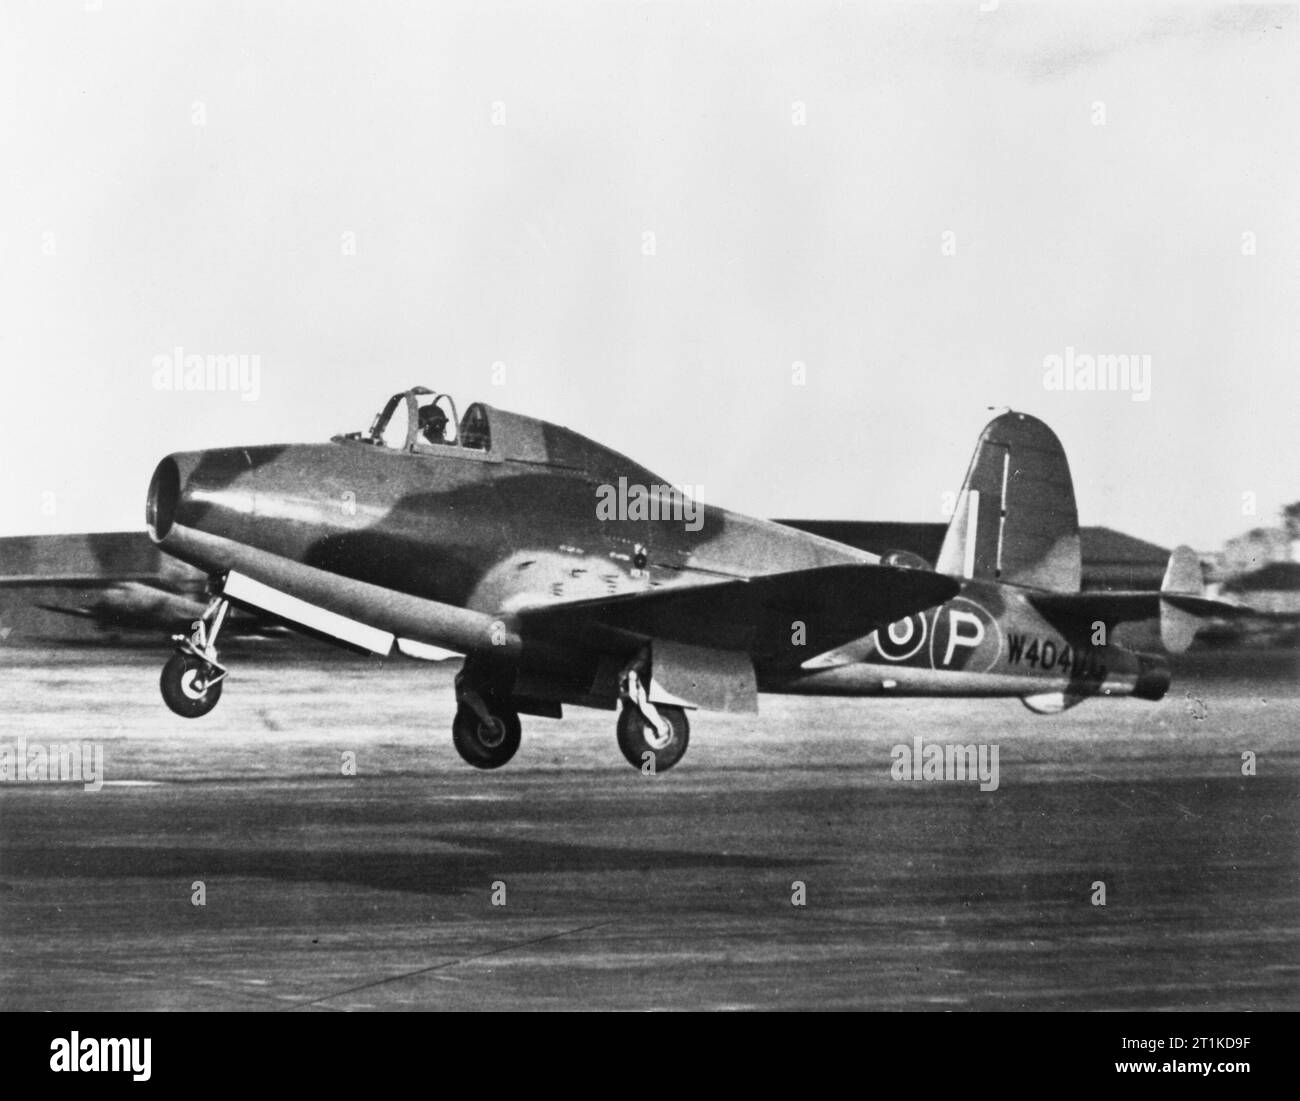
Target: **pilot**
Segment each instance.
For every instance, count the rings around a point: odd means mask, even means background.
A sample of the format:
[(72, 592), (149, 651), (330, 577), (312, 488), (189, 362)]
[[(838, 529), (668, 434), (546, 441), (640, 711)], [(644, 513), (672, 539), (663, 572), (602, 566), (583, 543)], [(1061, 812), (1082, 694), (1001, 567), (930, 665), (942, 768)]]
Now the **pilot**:
[(446, 444), (446, 430), (448, 419), (445, 413), (436, 404), (427, 406), (420, 410), (418, 421), (419, 433), (427, 443), (438, 445)]

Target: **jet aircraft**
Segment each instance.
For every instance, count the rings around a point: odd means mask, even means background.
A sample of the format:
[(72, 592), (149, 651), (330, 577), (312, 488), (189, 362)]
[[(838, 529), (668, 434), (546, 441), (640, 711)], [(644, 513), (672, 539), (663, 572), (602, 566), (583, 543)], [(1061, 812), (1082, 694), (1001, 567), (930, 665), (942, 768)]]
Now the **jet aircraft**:
[(560, 718), (564, 704), (617, 710), (617, 741), (628, 762), (643, 770), (665, 771), (681, 760), (689, 741), (688, 711), (754, 712), (761, 692), (855, 696), (1017, 697), (1035, 712), (1058, 713), (1090, 697), (1162, 698), (1171, 680), (1165, 658), (1121, 647), (1113, 635), (1123, 625), (1150, 623), (1167, 649), (1185, 649), (1202, 620), (1236, 613), (1237, 608), (1204, 598), (1199, 560), (1186, 546), (1173, 551), (1161, 592), (1080, 592), (1080, 530), (1071, 478), (1061, 443), (1043, 421), (1011, 411), (990, 421), (979, 440), (936, 563), (905, 553), (874, 555), (818, 536), (694, 501), (637, 463), (565, 427), (476, 402), (459, 418), (451, 396), (418, 387), (391, 397), (366, 431), (336, 436), (327, 443), (239, 447), (171, 454), (158, 464), (147, 493), (147, 530), (159, 548), (210, 575), (212, 599), (161, 673), (162, 698), (179, 715), (198, 718), (216, 706), (229, 675), (216, 647), (231, 604), (284, 620), (353, 648), (427, 658), (465, 655), (455, 683), (454, 745), (467, 763), (487, 770), (509, 762), (521, 743), (521, 714)]

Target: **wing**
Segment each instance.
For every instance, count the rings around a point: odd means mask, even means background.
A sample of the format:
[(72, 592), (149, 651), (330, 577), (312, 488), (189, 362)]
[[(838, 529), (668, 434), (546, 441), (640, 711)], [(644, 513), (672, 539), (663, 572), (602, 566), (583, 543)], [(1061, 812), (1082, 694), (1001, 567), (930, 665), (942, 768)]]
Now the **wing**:
[[(958, 581), (932, 572), (872, 564), (845, 564), (699, 584), (689, 584), (606, 598), (534, 606), (515, 611), (524, 636), (616, 649), (652, 638), (750, 654), (757, 664), (797, 666), (810, 655), (833, 649), (915, 612), (944, 603), (961, 590)], [(803, 642), (794, 641), (802, 623)]]

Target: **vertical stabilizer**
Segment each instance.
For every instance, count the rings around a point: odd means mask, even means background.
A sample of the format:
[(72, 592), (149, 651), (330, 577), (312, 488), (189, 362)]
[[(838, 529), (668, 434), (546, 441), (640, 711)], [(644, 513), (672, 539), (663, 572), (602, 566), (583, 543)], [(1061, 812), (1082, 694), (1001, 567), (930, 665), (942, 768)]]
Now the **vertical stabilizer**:
[[(1185, 595), (1199, 598), (1204, 596), (1204, 577), (1199, 556), (1193, 549), (1181, 544), (1171, 554), (1161, 588), (1162, 595)], [(1163, 646), (1171, 653), (1181, 653), (1189, 648), (1203, 622), (1201, 616), (1174, 601), (1162, 599), (1160, 605), (1160, 635)]]
[(981, 434), (938, 559), (937, 570), (948, 575), (1065, 592), (1078, 592), (1081, 578), (1081, 556), (1077, 510), (1067, 459), (1059, 440), (1045, 423), (1027, 414), (1008, 412), (991, 421)]

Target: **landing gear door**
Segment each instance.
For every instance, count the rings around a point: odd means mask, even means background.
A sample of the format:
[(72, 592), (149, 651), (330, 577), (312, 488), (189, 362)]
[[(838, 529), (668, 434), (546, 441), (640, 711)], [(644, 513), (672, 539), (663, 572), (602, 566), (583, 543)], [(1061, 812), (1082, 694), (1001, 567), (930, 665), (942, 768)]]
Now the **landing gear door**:
[(758, 711), (756, 677), (752, 659), (745, 653), (705, 648), (657, 639), (651, 645), (651, 677), (648, 696), (652, 703), (728, 712), (752, 713)]

